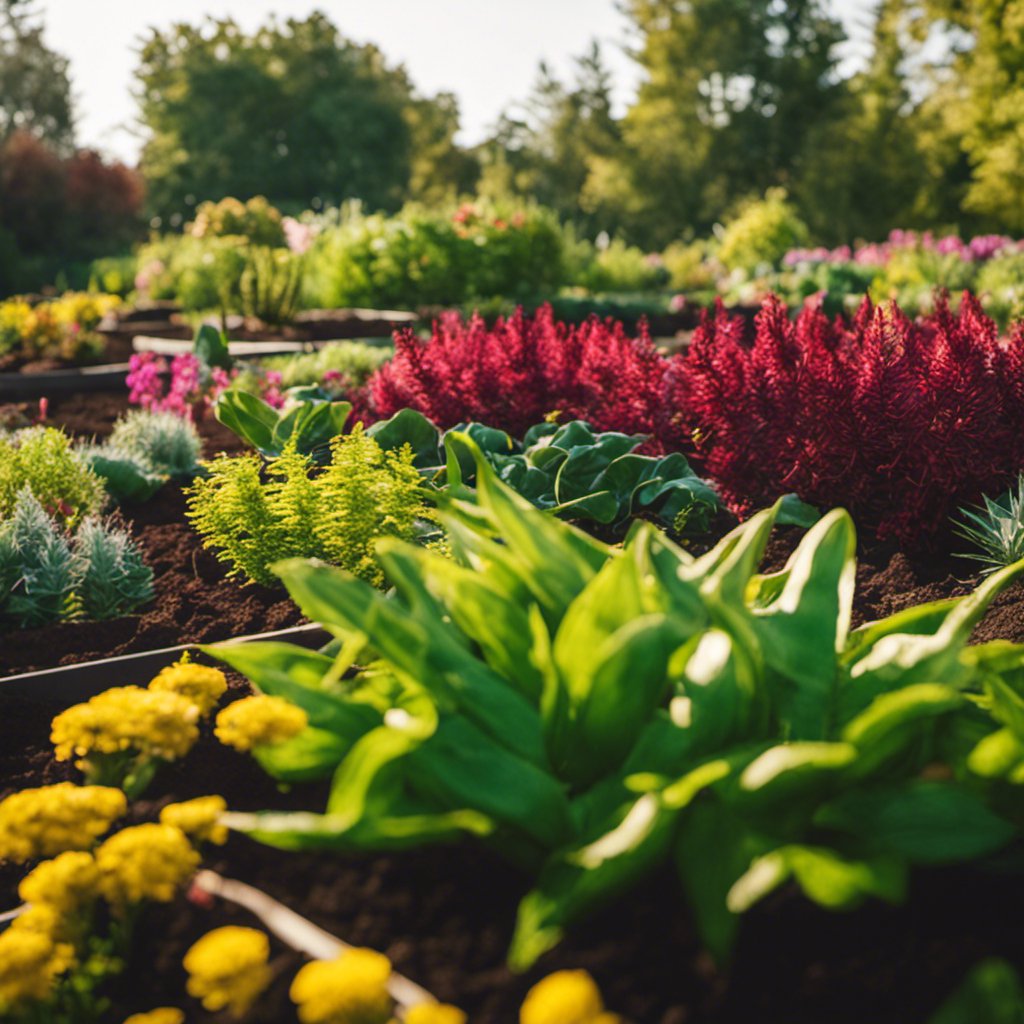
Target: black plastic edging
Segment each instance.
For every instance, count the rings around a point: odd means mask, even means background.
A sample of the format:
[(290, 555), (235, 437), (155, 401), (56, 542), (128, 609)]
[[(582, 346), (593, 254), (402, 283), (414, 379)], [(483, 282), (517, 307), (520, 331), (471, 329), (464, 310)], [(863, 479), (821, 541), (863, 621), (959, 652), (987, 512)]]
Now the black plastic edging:
[(39, 373), (22, 374), (16, 373), (0, 374), (0, 399), (22, 400), (85, 392), (120, 390), (126, 388), (126, 380), (130, 364), (120, 363), (76, 369), (48, 371)]
[[(32, 699), (74, 702), (87, 699), (113, 686), (144, 685), (163, 668), (178, 660), (186, 651), (193, 650), (197, 643), (183, 645), (26, 673), (0, 679), (0, 699), (6, 695)], [(234, 638), (226, 642), (259, 641), (279, 641), (290, 642), (309, 649), (319, 648), (333, 639), (328, 631), (314, 623), (271, 632)]]

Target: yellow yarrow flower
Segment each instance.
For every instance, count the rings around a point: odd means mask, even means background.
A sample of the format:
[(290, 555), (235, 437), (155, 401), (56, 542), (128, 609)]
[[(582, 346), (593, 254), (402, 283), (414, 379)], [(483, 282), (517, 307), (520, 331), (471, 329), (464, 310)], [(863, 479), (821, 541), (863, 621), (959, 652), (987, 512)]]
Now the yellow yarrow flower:
[[(70, 760), (74, 754), (85, 760), (91, 755), (115, 754), (133, 749), (143, 756), (172, 760), (184, 756), (198, 739), (199, 707), (188, 698), (169, 691), (160, 692), (129, 686), (110, 689), (56, 716), (52, 723), (51, 739), (55, 746), (55, 755), (58, 760)], [(86, 766), (81, 760), (75, 763), (84, 770)]]
[(126, 796), (118, 789), (95, 786), (78, 787), (70, 783), (60, 783), (52, 786), (22, 790), (0, 802), (0, 857), (21, 862), (41, 857), (51, 857), (69, 850), (88, 850), (127, 809)]
[(432, 1003), (425, 1002), (414, 1005), (407, 1010), (405, 1018), (405, 1024), (466, 1024), (467, 1018), (466, 1014), (456, 1007), (448, 1004)]
[(44, 931), (25, 926), (21, 920), (29, 915), (22, 914), (0, 936), (0, 1016), (6, 1008), (16, 1008), (26, 1003), (43, 1001), (50, 995), (59, 975), (75, 965), (74, 949), (69, 944), (57, 941)]
[(392, 1015), (392, 1001), (387, 988), (392, 966), (386, 956), (368, 949), (346, 949), (335, 961), (314, 961), (301, 968), (292, 983), (289, 996), (298, 1005), (298, 1015), (302, 1024), (388, 1024)]
[(200, 857), (181, 830), (164, 824), (145, 824), (125, 829), (111, 837), (98, 848), (95, 855), (100, 874), (100, 889), (111, 905), (122, 906), (148, 900), (170, 903), (178, 889), (198, 868)]
[(25, 877), (17, 889), (22, 900), (33, 905), (52, 907), (59, 914), (72, 915), (98, 896), (99, 870), (92, 854), (88, 852), (68, 851), (51, 860), (44, 861)]
[(185, 1015), (183, 1011), (177, 1008), (169, 1007), (160, 1007), (150, 1011), (131, 1015), (122, 1024), (185, 1024)]
[(199, 709), (202, 716), (208, 715), (227, 689), (226, 677), (222, 671), (212, 667), (207, 667), (192, 663), (186, 653), (179, 662), (162, 670), (149, 684), (148, 690), (156, 692), (173, 692), (185, 697), (194, 703)]
[(585, 970), (562, 970), (553, 973), (540, 981), (529, 990), (520, 1010), (520, 1024), (594, 1024), (604, 1013), (603, 1001), (597, 985)]
[(195, 799), (177, 804), (171, 804), (160, 810), (159, 819), (161, 824), (178, 828), (195, 842), (208, 840), (222, 846), (226, 841), (228, 836), (228, 827), (218, 824), (218, 819), (226, 810), (226, 802), (222, 797), (215, 795)]
[(217, 715), (215, 734), (222, 743), (244, 752), (256, 746), (269, 745), (282, 742), (296, 735), (308, 726), (308, 718), (305, 711), (282, 698), (261, 695), (244, 698), (229, 705)]
[(269, 940), (263, 932), (246, 927), (226, 926), (210, 932), (197, 941), (186, 953), (183, 963), (189, 975), (187, 990), (190, 995), (201, 999), (205, 1009), (214, 1012), (227, 1007), (232, 1016), (242, 1018), (272, 980), (272, 972), (268, 966), (270, 951)]

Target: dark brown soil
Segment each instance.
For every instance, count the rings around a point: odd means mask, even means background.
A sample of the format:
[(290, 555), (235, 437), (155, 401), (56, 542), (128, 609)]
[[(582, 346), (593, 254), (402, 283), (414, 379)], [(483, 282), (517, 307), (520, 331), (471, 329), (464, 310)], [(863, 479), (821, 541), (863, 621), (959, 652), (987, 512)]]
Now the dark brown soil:
[[(921, 870), (913, 876), (909, 901), (902, 908), (874, 902), (853, 913), (826, 913), (787, 888), (746, 914), (734, 962), (719, 970), (701, 948), (672, 870), (667, 867), (574, 932), (525, 976), (515, 976), (503, 965), (517, 904), (530, 882), (483, 846), (468, 843), (389, 856), (313, 855), (275, 851), (235, 835), (225, 847), (207, 849), (206, 866), (259, 887), (344, 940), (380, 950), (403, 972), (439, 997), (465, 1008), (472, 1024), (515, 1024), (522, 997), (532, 983), (559, 967), (587, 968), (599, 983), (609, 1008), (643, 1024), (922, 1024), (981, 958), (998, 954), (1024, 971), (1024, 887), (1019, 876), (975, 867)], [(182, 1005), (193, 1024), (226, 1024), (228, 1017), (207, 1014), (184, 993), (183, 953), (203, 932), (225, 923), (257, 924), (247, 913), (218, 902), (205, 908), (182, 900), (150, 909), (139, 926), (129, 970), (106, 990), (113, 1002), (103, 1024), (120, 1024), (127, 1014), (162, 1005)], [(133, 821), (152, 820), (163, 803), (219, 791), (235, 811), (270, 808), (322, 810), (326, 786), (305, 784), (282, 793), (253, 763), (218, 745), (207, 732), (188, 759), (164, 769), (133, 813)], [(865, 551), (858, 573), (857, 622), (866, 621), (923, 601), (966, 593), (978, 584), (967, 563), (952, 559), (914, 560), (881, 548)], [(72, 778), (74, 770), (53, 761), (47, 739), (50, 719), (60, 705), (4, 698), (0, 748), (0, 793)], [(178, 612), (158, 616), (166, 629), (192, 607), (178, 640), (216, 628), (233, 585), (224, 583), (218, 565), (198, 553), (156, 603), (159, 608), (177, 601)], [(254, 1024), (296, 1021), (286, 989), (302, 958), (274, 944), (278, 982), (246, 1019)], [(973, 637), (1024, 640), (1024, 590), (1016, 585), (1002, 597)], [(169, 531), (181, 502), (179, 494), (160, 512), (141, 510), (132, 520), (140, 535), (164, 536), (164, 551), (186, 544)], [(17, 903), (15, 888), (24, 870), (0, 863), (0, 911)], [(780, 567), (799, 533), (783, 531), (770, 547), (764, 567)], [(254, 608), (274, 596), (234, 587), (242, 601), (255, 600), (249, 614), (271, 616)], [(83, 411), (71, 401), (52, 411), (71, 426)], [(228, 701), (246, 693), (245, 681), (232, 675)], [(37, 644), (52, 645), (40, 630)], [(0, 639), (6, 657), (10, 636)]]

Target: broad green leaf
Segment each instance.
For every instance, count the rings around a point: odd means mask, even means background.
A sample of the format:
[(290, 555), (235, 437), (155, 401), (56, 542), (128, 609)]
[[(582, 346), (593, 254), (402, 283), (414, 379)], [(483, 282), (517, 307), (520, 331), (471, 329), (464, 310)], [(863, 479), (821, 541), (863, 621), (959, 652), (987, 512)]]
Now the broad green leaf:
[(413, 453), (413, 466), (417, 468), (436, 466), (440, 464), (439, 450), (441, 446), (441, 435), (437, 427), (421, 413), (410, 408), (400, 410), (388, 419), (372, 425), (365, 430), (366, 436), (372, 437), (384, 451), (397, 451), (408, 443)]
[(730, 957), (738, 929), (739, 918), (727, 905), (727, 896), (736, 882), (748, 869), (751, 862), (771, 848), (772, 841), (754, 831), (727, 807), (714, 800), (701, 800), (694, 803), (682, 819), (675, 848), (676, 865), (703, 942), (719, 965), (725, 965)]
[[(968, 769), (981, 777), (990, 778), (1001, 778), (1020, 773), (1021, 766), (1024, 762), (1024, 741), (1010, 728), (1004, 727), (983, 738), (968, 755), (966, 762)], [(1019, 782), (1024, 780), (1016, 778), (1012, 780)]]
[(427, 689), (440, 709), (453, 710), (457, 707), (505, 747), (540, 766), (547, 766), (538, 714), (525, 698), (487, 665), (473, 657), (447, 630), (416, 621), (405, 608), (344, 571), (311, 560), (293, 559), (274, 565), (290, 594), (305, 614), (341, 637), (360, 632), (398, 674)]
[(278, 412), (266, 402), (250, 393), (234, 389), (227, 389), (220, 394), (214, 403), (213, 408), (216, 419), (229, 428), (248, 444), (260, 451), (270, 450), (273, 445), (273, 432), (278, 420)]
[(1024, 1024), (1024, 994), (1018, 974), (1011, 964), (1002, 959), (989, 958), (977, 964), (960, 986), (938, 1011), (929, 1018), (927, 1024)]
[(776, 525), (793, 525), (809, 529), (821, 519), (821, 513), (814, 507), (805, 503), (794, 493), (789, 493), (779, 499)]
[(226, 335), (220, 330), (209, 324), (203, 324), (199, 329), (193, 341), (192, 350), (196, 358), (208, 367), (230, 370), (232, 366), (232, 359), (230, 355)]
[(334, 733), (347, 746), (381, 723), (381, 713), (367, 703), (350, 700), (321, 689), (321, 682), (334, 666), (333, 660), (322, 655), (291, 644), (268, 641), (237, 642), (230, 641), (199, 647), (205, 652), (223, 661), (247, 677), (258, 692), (271, 696), (283, 697), (305, 711), (312, 726)]
[(634, 883), (665, 855), (671, 844), (680, 810), (665, 807), (656, 793), (646, 793), (626, 804), (595, 834), (574, 845), (555, 851), (542, 869), (535, 888), (521, 901), (508, 958), (509, 966), (515, 971), (525, 971), (545, 952), (559, 941), (568, 925)]
[[(844, 658), (850, 675), (843, 696), (842, 720), (850, 719), (880, 693), (917, 682), (935, 681), (957, 686), (970, 677), (971, 668), (960, 659), (961, 650), (971, 632), (997, 594), (1024, 573), (1024, 559), (988, 577), (973, 593), (950, 604), (937, 629), (931, 634), (886, 631), (886, 622), (873, 624), (872, 643), (859, 642), (855, 655)], [(910, 621), (919, 622), (929, 615), (925, 612)]]
[(791, 876), (795, 878), (806, 895), (815, 902), (830, 909), (846, 909), (858, 906), (867, 896), (876, 896), (892, 902), (901, 902), (905, 895), (906, 877), (905, 865), (897, 859), (882, 856), (870, 859), (847, 859), (827, 848), (795, 844), (781, 847), (757, 858), (731, 888), (727, 897), (727, 906), (733, 913), (742, 913)]
[(459, 631), (478, 645), (485, 660), (493, 669), (518, 688), (534, 703), (540, 698), (541, 676), (529, 659), (532, 642), (527, 613), (521, 602), (518, 588), (510, 592), (503, 591), (498, 581), (481, 572), (463, 568), (442, 555), (389, 539), (379, 541), (377, 550), (397, 585), (398, 579), (393, 573), (396, 553), (400, 552), (406, 563), (401, 579), (408, 581), (420, 577), (424, 587), (450, 617)]
[(974, 794), (951, 783), (918, 780), (911, 782), (853, 789), (839, 795), (821, 807), (815, 817), (815, 823), (824, 828), (837, 828), (862, 837), (865, 841), (904, 856), (916, 863), (944, 863), (975, 858), (991, 852), (1006, 844), (1016, 832), (1013, 826), (995, 814)]
[(855, 536), (852, 521), (844, 510), (832, 511), (808, 532), (786, 565), (786, 580), (777, 598), (766, 606), (753, 608), (755, 626), (769, 672), (766, 679), (786, 735), (795, 740), (817, 740), (829, 737), (835, 724), (838, 676), (836, 654), (845, 647), (852, 608), (855, 571)]
[(334, 732), (318, 728), (307, 728), (295, 736), (282, 742), (253, 748), (253, 757), (268, 774), (277, 779), (288, 782), (301, 782), (315, 780), (331, 774), (349, 751), (353, 741)]
[(478, 446), (464, 435), (452, 434), (452, 442), (467, 446), (477, 464), (477, 483), (478, 503), (491, 515), (504, 542), (524, 569), (523, 578), (550, 622), (557, 622), (568, 606), (599, 568), (608, 560), (610, 549), (582, 533), (554, 520), (498, 481)]
[(407, 784), (411, 791), (428, 798), (442, 808), (466, 808), (479, 811), (491, 818), (514, 826), (549, 849), (565, 844), (572, 836), (569, 805), (564, 786), (555, 777), (504, 749), (459, 715), (441, 715), (435, 733), (409, 755)]

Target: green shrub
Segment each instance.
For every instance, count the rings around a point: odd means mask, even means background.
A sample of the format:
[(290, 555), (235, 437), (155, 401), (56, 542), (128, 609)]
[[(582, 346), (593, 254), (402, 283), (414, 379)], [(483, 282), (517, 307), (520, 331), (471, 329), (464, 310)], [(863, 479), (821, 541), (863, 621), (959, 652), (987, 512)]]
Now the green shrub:
[(281, 213), (262, 196), (255, 196), (244, 202), (229, 196), (218, 202), (206, 201), (197, 206), (195, 220), (185, 227), (185, 234), (198, 238), (241, 236), (253, 245), (268, 247), (284, 247), (285, 239)]
[(655, 254), (647, 254), (637, 247), (626, 245), (621, 239), (615, 238), (604, 248), (595, 248), (591, 259), (579, 278), (573, 282), (581, 285), (591, 292), (633, 292), (653, 290), (664, 287), (668, 282), (668, 275), (659, 256)]
[(286, 389), (297, 386), (321, 384), (326, 374), (338, 374), (345, 378), (350, 386), (362, 386), (393, 354), (393, 346), (375, 346), (356, 341), (338, 341), (328, 343), (313, 353), (268, 357), (261, 360), (259, 366), (261, 370), (281, 373), (281, 388)]
[(197, 469), (202, 447), (202, 441), (192, 421), (173, 412), (144, 410), (130, 410), (116, 422), (107, 441), (107, 446), (134, 455), (155, 472), (172, 477), (191, 477)]
[[(262, 767), (281, 779), (333, 776), (325, 813), (230, 814), (225, 824), (282, 848), (393, 849), (475, 835), (535, 873), (535, 886), (521, 904), (510, 955), (512, 968), (525, 970), (577, 920), (643, 878), (664, 860), (676, 864), (706, 944), (718, 958), (728, 955), (740, 913), (790, 878), (825, 908), (849, 908), (869, 897), (900, 901), (910, 865), (965, 862), (993, 854), (1020, 838), (1019, 787), (1024, 781), (1024, 645), (997, 642), (967, 647), (969, 634), (997, 593), (1024, 573), (1024, 560), (992, 576), (971, 596), (913, 608), (851, 631), (856, 536), (848, 513), (834, 509), (809, 530), (781, 572), (756, 573), (778, 508), (761, 511), (696, 560), (644, 523), (617, 550), (601, 544), (534, 508), (496, 480), (480, 450), (463, 441), (476, 463), (478, 504), (448, 502), (440, 517), (450, 539), (452, 559), (388, 538), (375, 549), (397, 593), (388, 598), (340, 570), (298, 559), (275, 566), (302, 611), (338, 636), (337, 658), (278, 643), (222, 644), (209, 650), (248, 676), (260, 692), (287, 698), (307, 711), (310, 727), (281, 745), (257, 748)], [(364, 645), (373, 668), (336, 685)]]
[(730, 270), (741, 268), (751, 272), (766, 264), (770, 266), (778, 264), (789, 250), (805, 245), (810, 235), (806, 226), (786, 199), (785, 190), (776, 188), (767, 190), (764, 200), (749, 202), (739, 215), (726, 226), (721, 241), (719, 259)]
[(314, 557), (344, 568), (376, 586), (383, 585), (383, 571), (373, 552), (373, 541), (384, 534), (409, 540), (419, 535), (418, 521), (425, 513), (419, 475), (412, 467), (412, 452), (385, 452), (357, 426), (350, 435), (337, 435), (331, 442), (331, 462), (320, 471), (311, 471), (311, 461), (296, 452), (293, 444), (266, 463), (257, 455), (236, 457), (220, 456), (206, 465), (207, 475), (198, 477), (189, 492), (189, 516), (207, 547), (218, 551), (218, 558), (232, 567), (231, 573), (267, 586), (278, 582), (270, 567), (280, 559), (297, 556)]
[(0, 438), (0, 519), (11, 516), (20, 491), (27, 485), (49, 515), (53, 515), (62, 526), (73, 529), (87, 516), (97, 514), (107, 501), (102, 481), (89, 467), (84, 457), (72, 447), (70, 439), (60, 430), (48, 427), (32, 427)]

